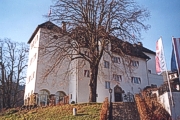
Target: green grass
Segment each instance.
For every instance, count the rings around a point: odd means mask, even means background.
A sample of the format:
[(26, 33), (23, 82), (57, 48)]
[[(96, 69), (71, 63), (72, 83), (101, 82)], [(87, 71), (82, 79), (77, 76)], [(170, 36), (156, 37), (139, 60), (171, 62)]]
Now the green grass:
[[(28, 111), (24, 110), (19, 112), (17, 112), (12, 109), (7, 111), (3, 114), (0, 115), (0, 120), (99, 120), (100, 116), (100, 112), (102, 104), (100, 103), (84, 103), (82, 104), (74, 104), (68, 105), (56, 106), (52, 106), (44, 108), (39, 108)], [(75, 116), (73, 116), (73, 108), (76, 108), (77, 110), (77, 115)]]

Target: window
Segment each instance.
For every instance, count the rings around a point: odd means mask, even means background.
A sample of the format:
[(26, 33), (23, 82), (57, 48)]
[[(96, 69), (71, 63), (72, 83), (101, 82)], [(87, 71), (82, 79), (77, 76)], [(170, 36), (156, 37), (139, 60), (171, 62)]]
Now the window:
[(107, 43), (105, 46), (105, 50), (109, 50), (109, 45)]
[(72, 93), (70, 97), (72, 100)]
[(135, 67), (138, 67), (139, 65), (139, 61), (131, 61), (131, 65)]
[(108, 61), (104, 61), (104, 68), (109, 68), (109, 62)]
[(88, 70), (84, 70), (84, 77), (90, 77), (90, 71)]
[(35, 72), (33, 72), (32, 77), (35, 78)]
[(36, 52), (33, 57), (32, 57), (30, 61), (30, 65), (35, 61), (36, 57)]
[(112, 62), (116, 63), (120, 63), (120, 58), (118, 57), (112, 57)]
[(88, 51), (84, 51), (84, 54), (89, 57), (89, 52)]
[(65, 93), (61, 91), (57, 91), (55, 95), (56, 97), (56, 101), (55, 101), (57, 105), (60, 101), (63, 101), (63, 97), (67, 95)]
[(34, 46), (34, 41), (32, 41), (31, 44), (31, 50)]
[(32, 49), (38, 40), (38, 34), (33, 40), (31, 43), (31, 49)]
[(122, 81), (122, 79), (121, 75), (119, 75), (113, 74), (113, 80), (118, 81)]
[(105, 81), (105, 89), (110, 89), (110, 82), (109, 81)]
[(35, 41), (35, 44), (38, 40), (38, 36), (37, 34)]
[(29, 76), (29, 81), (28, 82), (32, 81), (31, 80), (31, 76)]
[(131, 81), (132, 83), (141, 84), (141, 79), (138, 77), (131, 77)]
[(42, 106), (46, 106), (48, 103), (48, 98), (50, 94), (49, 91), (45, 90), (41, 90), (39, 93), (39, 99), (40, 103)]
[(170, 80), (177, 78), (178, 78), (178, 77), (177, 73), (173, 73), (168, 75)]
[(35, 78), (35, 70), (29, 77), (29, 82)]
[(59, 38), (57, 37), (59, 36), (55, 35), (52, 37), (56, 40)]
[(45, 90), (41, 90), (39, 94), (48, 95), (50, 94), (49, 91)]
[(148, 73), (151, 74), (151, 70), (148, 70)]

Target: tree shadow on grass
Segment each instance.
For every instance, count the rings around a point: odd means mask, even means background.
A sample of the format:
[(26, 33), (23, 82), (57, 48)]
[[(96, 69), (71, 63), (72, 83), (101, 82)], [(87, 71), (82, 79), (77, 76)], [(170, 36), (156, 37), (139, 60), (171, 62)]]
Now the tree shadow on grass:
[(88, 115), (90, 114), (86, 114), (82, 113), (83, 114), (80, 113), (78, 114), (75, 115), (77, 116), (81, 116)]

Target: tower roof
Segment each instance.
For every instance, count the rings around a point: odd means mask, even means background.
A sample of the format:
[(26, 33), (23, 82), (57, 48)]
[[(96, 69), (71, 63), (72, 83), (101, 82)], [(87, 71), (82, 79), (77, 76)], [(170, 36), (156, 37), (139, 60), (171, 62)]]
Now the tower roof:
[(43, 28), (51, 30), (56, 30), (57, 32), (61, 32), (62, 30), (60, 27), (49, 21), (46, 22), (41, 24), (37, 26), (37, 27), (31, 36), (27, 43), (30, 44), (34, 37), (37, 33), (40, 28)]

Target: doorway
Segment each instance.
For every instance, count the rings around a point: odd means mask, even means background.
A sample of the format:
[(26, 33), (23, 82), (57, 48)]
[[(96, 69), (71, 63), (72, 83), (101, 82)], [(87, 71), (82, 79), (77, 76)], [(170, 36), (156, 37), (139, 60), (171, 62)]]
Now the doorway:
[(114, 96), (115, 100), (114, 98), (115, 102), (122, 102), (123, 101), (122, 94), (123, 92), (124, 94), (124, 92), (121, 87), (120, 88), (117, 84), (114, 88)]

